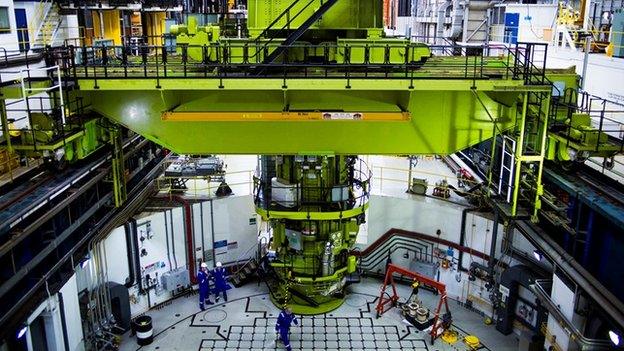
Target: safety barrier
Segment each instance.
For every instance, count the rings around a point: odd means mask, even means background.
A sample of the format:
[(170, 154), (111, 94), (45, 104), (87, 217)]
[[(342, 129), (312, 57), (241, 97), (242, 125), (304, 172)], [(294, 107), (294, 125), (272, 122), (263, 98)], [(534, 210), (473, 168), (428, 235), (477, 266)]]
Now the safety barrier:
[[(261, 49), (261, 43), (217, 43), (207, 45), (177, 45), (175, 54), (171, 52), (171, 47), (166, 45), (124, 45), (66, 46), (49, 48), (46, 52), (49, 61), (64, 67), (63, 75), (68, 78), (81, 79), (95, 79), (155, 78), (158, 82), (162, 79), (179, 78), (261, 78), (265, 77), (289, 79), (321, 78), (332, 79), (346, 79), (348, 87), (351, 79), (393, 79), (410, 80), (412, 85), (415, 79), (469, 79), (474, 80), (507, 79), (523, 80), (528, 84), (544, 84), (546, 44), (520, 43), (513, 45), (440, 45), (427, 47), (410, 44), (395, 46), (383, 44), (357, 44), (341, 45), (328, 43), (320, 45), (294, 44), (286, 49), (284, 54), (273, 63), (264, 63), (262, 59), (265, 55), (254, 55), (256, 51)], [(425, 52), (441, 53), (448, 58), (443, 59), (433, 56), (424, 64)], [(371, 60), (373, 53), (383, 56), (383, 61), (375, 62)], [(392, 57), (403, 57), (399, 61)]]

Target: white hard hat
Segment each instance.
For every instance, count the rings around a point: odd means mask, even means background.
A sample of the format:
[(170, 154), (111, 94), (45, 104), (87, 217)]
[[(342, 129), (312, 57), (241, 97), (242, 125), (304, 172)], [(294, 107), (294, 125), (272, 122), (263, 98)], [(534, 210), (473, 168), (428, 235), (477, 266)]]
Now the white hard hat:
[(201, 268), (207, 268), (208, 267), (206, 263), (204, 262), (201, 263)]
[(216, 267), (221, 267), (222, 265), (222, 263), (221, 262), (217, 262), (216, 265)]

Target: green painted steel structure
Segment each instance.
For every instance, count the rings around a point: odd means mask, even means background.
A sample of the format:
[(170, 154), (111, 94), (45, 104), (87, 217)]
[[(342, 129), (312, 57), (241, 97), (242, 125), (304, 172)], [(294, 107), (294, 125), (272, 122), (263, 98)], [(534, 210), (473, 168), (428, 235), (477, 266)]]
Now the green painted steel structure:
[[(355, 270), (354, 257), (348, 256), (368, 205), (370, 172), (359, 169), (356, 177), (356, 154), (448, 155), (489, 139), (493, 140), (492, 161), (496, 159), (496, 141), (504, 134), (515, 140), (510, 161), (510, 184), (498, 185), (495, 172), (491, 169), (485, 196), (509, 194), (500, 207), (509, 216), (538, 216), (543, 190), (541, 181), (544, 159), (570, 146), (548, 133), (551, 124), (567, 121), (571, 110), (554, 105), (552, 78), (574, 92), (579, 87), (573, 70), (548, 71), (533, 64), (538, 44), (525, 44), (514, 47), (428, 47), (418, 43), (383, 36), (381, 0), (306, 0), (266, 1), (252, 0), (248, 4), (250, 38), (224, 38), (216, 26), (197, 26), (194, 21), (172, 28), (179, 45), (173, 55), (167, 47), (149, 46), (133, 47), (48, 48), (48, 61), (63, 67), (64, 80), (73, 82), (67, 98), (81, 101), (93, 111), (179, 154), (262, 154), (254, 192), (257, 213), (270, 224), (276, 258), (271, 264), (278, 281), (271, 296), (277, 305), (289, 304), (296, 313), (314, 314), (331, 311), (343, 302), (348, 275)], [(122, 177), (122, 164), (114, 163), (114, 179)], [(124, 200), (123, 186), (114, 193), (118, 204)], [(578, 116), (571, 123), (587, 127), (586, 118)], [(114, 132), (110, 139), (119, 141)], [(492, 49), (498, 54), (487, 56)]]
[[(121, 124), (178, 153), (187, 154), (319, 154), (450, 154), (492, 137), (492, 121), (485, 108), (492, 112), (495, 120), (503, 130), (513, 126), (517, 106), (505, 106), (494, 100), (502, 97), (513, 100), (527, 90), (519, 81), (477, 81), (473, 89), (472, 81), (416, 81), (412, 90), (409, 81), (379, 80), (350, 80), (351, 89), (345, 89), (343, 81), (321, 79), (289, 80), (287, 89), (282, 88), (283, 81), (279, 79), (237, 80), (223, 80), (224, 88), (218, 89), (218, 82), (210, 80), (193, 81), (189, 88), (189, 82), (167, 81), (161, 83), (162, 89), (156, 89), (150, 80), (98, 81), (99, 89), (93, 89), (93, 81), (80, 80), (80, 96), (90, 103), (92, 109)], [(201, 112), (238, 111), (298, 111), (396, 112), (406, 110), (412, 117), (407, 121), (355, 121), (351, 120), (299, 121), (249, 121), (185, 122), (162, 120), (162, 113), (166, 111), (197, 111)], [(474, 90), (484, 102), (484, 107), (475, 99)]]
[[(355, 242), (360, 224), (364, 222), (365, 212), (368, 205), (371, 173), (364, 163), (355, 156), (271, 156), (263, 155), (260, 162), (259, 173), (255, 180), (255, 200), (258, 213), (271, 224), (272, 243), (277, 259), (270, 263), (279, 283), (273, 286), (271, 296), (277, 305), (289, 304), (297, 314), (316, 314), (330, 311), (342, 305), (349, 274), (355, 273), (354, 258), (349, 252)], [(297, 218), (297, 214), (307, 214), (307, 218)]]

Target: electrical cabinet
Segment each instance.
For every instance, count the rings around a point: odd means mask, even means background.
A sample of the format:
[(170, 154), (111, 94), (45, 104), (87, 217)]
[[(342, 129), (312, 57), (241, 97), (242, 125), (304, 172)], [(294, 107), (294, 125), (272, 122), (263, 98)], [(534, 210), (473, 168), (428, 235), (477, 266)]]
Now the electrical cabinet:
[(161, 281), (163, 289), (169, 291), (173, 291), (177, 289), (186, 287), (190, 285), (190, 279), (188, 270), (184, 268), (181, 268), (164, 273), (161, 277)]

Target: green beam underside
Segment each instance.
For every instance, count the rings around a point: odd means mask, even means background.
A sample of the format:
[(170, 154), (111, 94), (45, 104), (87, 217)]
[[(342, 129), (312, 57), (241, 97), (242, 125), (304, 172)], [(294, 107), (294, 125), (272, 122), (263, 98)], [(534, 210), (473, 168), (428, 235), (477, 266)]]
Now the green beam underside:
[[(153, 80), (130, 79), (121, 81), (107, 80), (98, 81), (99, 89), (91, 90), (93, 81), (80, 81), (80, 91), (74, 91), (90, 103), (93, 110), (178, 153), (185, 154), (297, 154), (303, 152), (328, 154), (450, 154), (490, 138), (493, 130), (489, 112), (497, 121), (500, 131), (513, 127), (516, 105), (504, 106), (528, 89), (521, 82), (509, 80), (476, 81), (468, 80), (438, 80), (414, 81), (414, 89), (409, 89), (410, 80), (350, 80), (351, 89), (345, 89), (345, 81), (329, 79), (287, 80), (288, 89), (282, 89), (283, 80), (276, 79), (242, 79), (224, 80), (225, 89), (218, 89), (218, 80), (161, 80), (162, 89), (155, 89)], [(322, 121), (163, 121), (160, 116), (167, 111), (195, 112), (286, 111), (407, 112), (411, 114), (410, 121)], [(472, 89), (485, 93), (479, 102), (472, 93)], [(544, 90), (546, 87), (536, 86), (532, 90)]]

